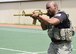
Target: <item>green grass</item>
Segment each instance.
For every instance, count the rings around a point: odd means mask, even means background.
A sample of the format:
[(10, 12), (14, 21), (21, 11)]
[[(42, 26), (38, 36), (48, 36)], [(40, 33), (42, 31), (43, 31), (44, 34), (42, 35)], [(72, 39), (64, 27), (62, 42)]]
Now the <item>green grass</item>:
[[(50, 40), (50, 39), (47, 34), (47, 31), (44, 31), (36, 29), (22, 29), (16, 28), (4, 27), (0, 27), (0, 54), (48, 54), (46, 52), (48, 48), (51, 41)], [(75, 45), (76, 39), (75, 41), (76, 37), (75, 39), (76, 34), (73, 38), (73, 42), (72, 42), (74, 47), (72, 48), (76, 49), (76, 43)], [(73, 53), (74, 54), (76, 53), (76, 50), (74, 50)]]
[[(40, 52), (47, 51), (47, 50), (50, 40), (47, 35), (47, 32), (45, 31), (40, 30), (36, 29), (35, 30), (31, 29), (25, 29), (11, 28), (6, 27), (8, 28), (4, 28), (0, 27), (0, 48), (4, 48), (9, 49), (19, 50), (31, 52)], [(0, 50), (0, 54), (7, 54), (5, 53), (10, 54), (15, 53), (15, 52), (10, 50), (6, 50), (2, 49), (4, 50)], [(18, 51), (18, 53), (19, 53), (19, 52)]]

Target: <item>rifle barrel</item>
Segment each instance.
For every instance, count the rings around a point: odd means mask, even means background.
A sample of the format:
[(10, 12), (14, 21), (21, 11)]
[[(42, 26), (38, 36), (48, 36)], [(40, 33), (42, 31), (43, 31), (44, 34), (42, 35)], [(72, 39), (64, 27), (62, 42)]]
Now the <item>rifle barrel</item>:
[[(14, 16), (31, 16), (33, 14), (14, 14)], [(41, 14), (46, 15), (46, 13), (43, 13)]]

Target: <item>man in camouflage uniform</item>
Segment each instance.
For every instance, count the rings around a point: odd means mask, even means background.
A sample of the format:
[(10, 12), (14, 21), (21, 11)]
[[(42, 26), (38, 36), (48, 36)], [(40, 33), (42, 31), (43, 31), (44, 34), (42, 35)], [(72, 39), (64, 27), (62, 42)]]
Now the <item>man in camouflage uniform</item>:
[(68, 16), (65, 12), (61, 11), (58, 10), (58, 6), (55, 2), (51, 1), (53, 2), (48, 2), (46, 5), (47, 12), (47, 16), (49, 16), (49, 18), (44, 17), (43, 15), (39, 15), (39, 14), (34, 12), (32, 16), (36, 18), (40, 21), (42, 29), (44, 30), (48, 29), (48, 34), (52, 42), (51, 43), (48, 50), (48, 54), (71, 54), (72, 48), (71, 47), (72, 35), (73, 37), (72, 33), (73, 35), (72, 31), (72, 28), (70, 24), (70, 22), (68, 18)]

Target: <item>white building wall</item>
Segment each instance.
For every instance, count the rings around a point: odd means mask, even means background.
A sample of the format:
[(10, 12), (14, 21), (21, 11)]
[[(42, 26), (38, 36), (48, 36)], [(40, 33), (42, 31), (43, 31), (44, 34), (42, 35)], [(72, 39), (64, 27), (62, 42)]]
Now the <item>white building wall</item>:
[[(21, 2), (7, 3), (0, 3), (0, 8), (1, 6), (0, 11), (0, 23), (4, 23), (15, 24), (32, 24), (33, 19), (31, 17), (19, 16), (13, 16), (14, 14), (19, 13), (21, 13), (24, 9), (26, 12), (27, 13), (31, 13), (35, 10), (39, 10), (39, 9), (44, 12), (46, 12), (46, 3), (49, 1), (38, 1), (36, 2)], [(61, 0), (60, 1), (56, 1), (58, 4), (60, 9), (65, 11), (65, 12), (69, 13), (69, 16), (74, 26), (75, 26), (76, 14), (75, 16), (76, 8), (76, 1), (71, 1), (67, 0), (63, 1), (65, 0), (61, 1)], [(36, 23), (39, 24), (39, 22)]]
[[(33, 19), (31, 17), (19, 16), (13, 16), (14, 14), (19, 13), (21, 13), (24, 9), (26, 12), (27, 13), (31, 13), (35, 10), (39, 10), (39, 9), (43, 11), (44, 12), (46, 12), (46, 7), (45, 7), (47, 2), (49, 1), (40, 1), (38, 2), (23, 2), (9, 3), (0, 3), (0, 8), (1, 6), (0, 11), (0, 23), (4, 23), (15, 24), (32, 24)], [(56, 2), (59, 4), (59, 1)], [(36, 23), (39, 24), (39, 22)]]
[(72, 22), (73, 26), (76, 26), (75, 22), (76, 24), (76, 0), (69, 0), (71, 1), (65, 0), (67, 1), (62, 1), (61, 6), (61, 10), (63, 10), (70, 15), (69, 16), (69, 17)]

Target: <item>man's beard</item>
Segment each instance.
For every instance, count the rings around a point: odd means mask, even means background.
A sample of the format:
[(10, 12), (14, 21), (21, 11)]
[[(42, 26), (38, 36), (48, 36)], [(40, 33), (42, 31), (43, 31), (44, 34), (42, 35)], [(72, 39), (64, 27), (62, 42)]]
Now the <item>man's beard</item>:
[(54, 13), (53, 12), (49, 12), (48, 10), (47, 15), (47, 16), (52, 17), (54, 16)]

